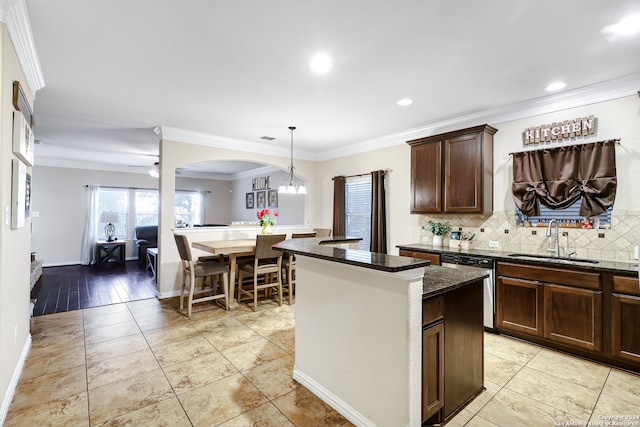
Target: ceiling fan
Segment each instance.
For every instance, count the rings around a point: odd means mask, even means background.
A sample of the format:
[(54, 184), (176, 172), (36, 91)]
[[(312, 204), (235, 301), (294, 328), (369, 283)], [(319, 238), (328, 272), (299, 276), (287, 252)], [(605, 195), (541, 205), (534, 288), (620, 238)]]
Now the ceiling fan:
[[(148, 174), (153, 177), (155, 178), (159, 178), (159, 162), (154, 162), (153, 166), (147, 166), (129, 165), (129, 167), (134, 168), (142, 168), (146, 169)], [(186, 171), (186, 168), (176, 168), (175, 175), (179, 175), (184, 171)]]

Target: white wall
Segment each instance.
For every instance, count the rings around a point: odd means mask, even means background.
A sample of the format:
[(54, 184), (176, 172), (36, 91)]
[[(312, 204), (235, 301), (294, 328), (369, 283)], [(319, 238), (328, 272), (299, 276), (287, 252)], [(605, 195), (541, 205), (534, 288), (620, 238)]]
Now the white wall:
[(12, 97), (13, 81), (19, 81), (29, 102), (33, 105), (33, 98), (19, 63), (5, 24), (0, 24), (0, 59), (2, 68), (0, 74), (0, 175), (1, 179), (0, 192), (2, 219), (0, 226), (0, 423), (1, 425), (15, 387), (30, 344), (30, 277), (31, 223), (28, 219), (24, 227), (16, 229), (10, 227), (10, 217), (5, 214), (11, 211), (12, 160), (18, 158), (13, 154), (12, 145), (13, 112)]
[[(256, 213), (258, 209), (254, 202), (254, 208), (246, 209), (246, 193), (253, 193), (255, 203), (255, 191), (252, 191), (252, 179), (269, 176), (270, 189), (277, 190), (284, 179), (288, 176), (287, 172), (282, 171), (259, 175), (243, 179), (234, 180), (232, 186), (233, 190), (232, 203), (232, 219), (238, 221), (257, 221)], [(278, 206), (275, 210), (279, 212), (278, 224), (283, 225), (300, 225), (305, 224), (305, 213), (304, 211), (306, 195), (278, 194)]]

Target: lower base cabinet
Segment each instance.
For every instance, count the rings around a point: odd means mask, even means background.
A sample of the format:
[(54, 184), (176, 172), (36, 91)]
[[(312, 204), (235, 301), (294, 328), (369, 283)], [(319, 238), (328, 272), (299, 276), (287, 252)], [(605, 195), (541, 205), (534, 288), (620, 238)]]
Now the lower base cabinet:
[(454, 416), (476, 396), (483, 391), (484, 369), (483, 282), (478, 281), (434, 298), (423, 301), (423, 374), (422, 417), (423, 425), (437, 425), (447, 421)]
[(574, 347), (591, 351), (602, 351), (602, 292), (565, 286), (549, 284), (544, 286), (545, 303), (544, 335), (547, 339)]
[(423, 363), (422, 386), (422, 422), (424, 423), (430, 418), (439, 412), (444, 405), (444, 326), (442, 320), (434, 324), (423, 328)]
[(627, 295), (614, 294), (612, 296), (612, 356), (623, 360), (640, 364), (640, 333), (638, 333), (640, 321), (640, 297)]

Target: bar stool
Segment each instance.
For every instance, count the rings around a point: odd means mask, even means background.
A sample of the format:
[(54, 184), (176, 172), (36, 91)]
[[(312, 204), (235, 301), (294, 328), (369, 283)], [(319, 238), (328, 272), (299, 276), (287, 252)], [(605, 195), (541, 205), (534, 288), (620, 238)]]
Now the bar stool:
[[(221, 299), (225, 300), (225, 309), (229, 311), (229, 270), (227, 266), (217, 261), (195, 262), (192, 257), (187, 237), (184, 235), (174, 234), (174, 236), (180, 256), (183, 270), (183, 280), (180, 297), (180, 309), (183, 310), (183, 303), (185, 292), (188, 292), (188, 316), (190, 319), (192, 312), (192, 305), (195, 303)], [(203, 287), (199, 290), (195, 290), (198, 279), (202, 279)], [(211, 289), (204, 289), (205, 285), (205, 280), (208, 276), (211, 279), (209, 285)], [(215, 293), (215, 286), (222, 284), (222, 293)], [(194, 298), (194, 295), (201, 295), (208, 294), (207, 296)], [(214, 276), (219, 280), (213, 281)]]

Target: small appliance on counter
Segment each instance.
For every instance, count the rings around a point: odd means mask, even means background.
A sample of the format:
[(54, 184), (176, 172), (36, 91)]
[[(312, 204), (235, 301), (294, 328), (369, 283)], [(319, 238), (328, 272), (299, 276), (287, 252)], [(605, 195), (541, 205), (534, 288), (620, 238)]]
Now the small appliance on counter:
[(450, 231), (449, 242), (449, 246), (452, 247), (456, 247), (456, 248), (460, 246), (460, 244), (462, 233), (459, 231), (452, 231), (451, 233)]

